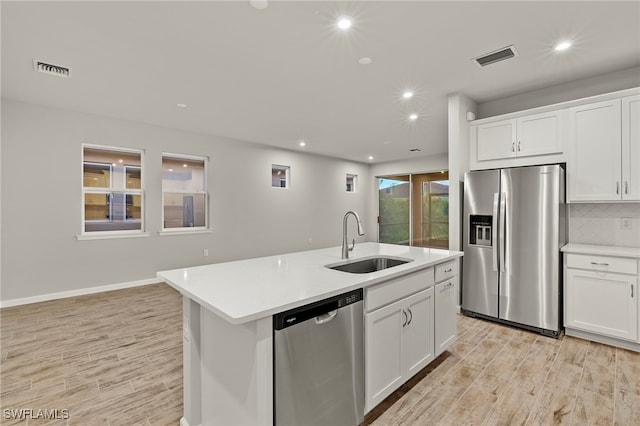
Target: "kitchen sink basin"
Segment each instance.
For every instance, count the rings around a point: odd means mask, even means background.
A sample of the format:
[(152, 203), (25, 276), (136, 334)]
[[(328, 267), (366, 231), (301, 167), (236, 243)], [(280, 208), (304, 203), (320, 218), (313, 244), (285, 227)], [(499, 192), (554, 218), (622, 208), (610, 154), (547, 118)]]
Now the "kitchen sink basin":
[(397, 266), (411, 262), (411, 259), (408, 259), (380, 256), (370, 257), (357, 260), (349, 261), (331, 265), (326, 265), (327, 268), (344, 272), (362, 274), (374, 272)]

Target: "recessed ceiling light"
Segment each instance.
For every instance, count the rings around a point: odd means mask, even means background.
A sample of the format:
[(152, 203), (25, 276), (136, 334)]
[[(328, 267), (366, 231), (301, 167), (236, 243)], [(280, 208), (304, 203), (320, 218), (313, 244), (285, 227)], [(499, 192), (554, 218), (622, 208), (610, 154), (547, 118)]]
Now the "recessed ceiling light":
[(384, 141), (383, 144), (387, 145), (391, 142), (388, 141)]
[(304, 141), (300, 141), (299, 144), (300, 147), (304, 147), (306, 146), (306, 142)]
[(418, 118), (418, 115), (414, 113), (410, 115), (409, 116), (409, 120), (414, 121)]
[(350, 18), (348, 17), (340, 17), (337, 24), (339, 28), (344, 30), (348, 29), (352, 26), (352, 22)]
[(176, 106), (179, 108), (186, 108), (187, 106), (186, 104), (182, 103), (178, 103)]
[(268, 6), (268, 2), (265, 0), (250, 0), (250, 5), (254, 8), (260, 10), (266, 9)]
[(372, 59), (369, 57), (362, 57), (358, 59), (358, 63), (361, 65), (368, 65), (372, 63)]
[(368, 156), (368, 160), (372, 160), (375, 158), (372, 156)]
[(185, 168), (189, 166), (185, 163), (186, 164), (183, 164), (184, 169)]
[(414, 93), (411, 91), (405, 91), (402, 96), (406, 99), (411, 99), (409, 98), (413, 97)]
[(173, 172), (173, 169), (171, 168), (168, 169), (169, 172)]
[(562, 41), (564, 42), (559, 42), (554, 48), (555, 51), (563, 51), (568, 49), (573, 44), (569, 41)]

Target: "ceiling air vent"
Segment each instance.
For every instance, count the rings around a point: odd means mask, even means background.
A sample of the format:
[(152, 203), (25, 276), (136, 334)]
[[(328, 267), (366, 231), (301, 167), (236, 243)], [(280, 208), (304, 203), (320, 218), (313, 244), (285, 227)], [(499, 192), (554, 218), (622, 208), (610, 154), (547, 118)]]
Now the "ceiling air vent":
[(481, 67), (508, 59), (518, 56), (518, 54), (514, 46), (511, 45), (504, 48), (491, 52), (480, 57), (475, 58), (472, 60)]
[(58, 65), (51, 64), (40, 61), (33, 59), (34, 70), (38, 72), (57, 76), (66, 78), (70, 77), (71, 72), (70, 68)]

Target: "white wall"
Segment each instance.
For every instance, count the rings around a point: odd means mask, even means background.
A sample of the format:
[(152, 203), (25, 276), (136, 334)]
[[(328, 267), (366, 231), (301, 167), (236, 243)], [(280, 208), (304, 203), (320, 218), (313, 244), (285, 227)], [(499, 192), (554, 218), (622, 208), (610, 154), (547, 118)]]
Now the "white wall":
[(477, 106), (474, 101), (462, 94), (454, 94), (448, 97), (448, 105), (449, 165), (450, 192), (449, 197), (449, 226), (450, 246), (451, 250), (462, 250), (461, 239), (462, 227), (463, 185), (465, 172), (469, 171), (470, 140), (467, 112), (476, 113)]
[[(343, 214), (350, 209), (362, 213), (365, 227), (372, 229), (375, 225), (368, 223), (371, 188), (369, 165), (273, 148), (222, 138), (201, 135), (132, 122), (3, 100), (2, 105), (2, 244), (0, 300), (4, 301), (154, 278), (156, 271), (266, 255), (340, 245)], [(81, 231), (81, 143), (145, 149), (146, 209), (146, 228), (150, 237), (80, 241), (75, 238)], [(211, 234), (160, 236), (161, 220), (161, 152), (210, 156), (208, 182), (211, 201)], [(271, 189), (271, 164), (291, 165), (291, 189)], [(346, 173), (358, 174), (358, 193), (345, 193)], [(209, 249), (209, 257), (203, 257), (203, 249)]]
[(448, 170), (448, 154), (441, 154), (439, 155), (415, 157), (410, 159), (374, 164), (370, 165), (370, 193), (368, 209), (369, 215), (367, 218), (367, 222), (372, 224), (369, 241), (377, 241), (378, 229), (377, 231), (378, 199), (378, 189), (376, 177), (381, 176), (425, 173)]
[(640, 66), (593, 77), (569, 82), (515, 95), (478, 104), (477, 119), (553, 104), (597, 95), (636, 87), (640, 87)]

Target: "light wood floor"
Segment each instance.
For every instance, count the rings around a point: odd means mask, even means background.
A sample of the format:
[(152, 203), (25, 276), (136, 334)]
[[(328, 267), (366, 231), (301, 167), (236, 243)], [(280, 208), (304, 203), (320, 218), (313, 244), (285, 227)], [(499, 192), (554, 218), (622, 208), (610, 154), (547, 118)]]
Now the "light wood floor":
[[(5, 309), (0, 310), (1, 347), (0, 386), (0, 424), (40, 425), (49, 424), (92, 425), (178, 425), (182, 412), (182, 375), (181, 296), (167, 286), (161, 284)], [(452, 349), (441, 356), (366, 417), (365, 424), (378, 426), (395, 425), (527, 424), (542, 425), (561, 423), (581, 425), (640, 425), (640, 354), (568, 337), (556, 340), (474, 319), (459, 316), (459, 339)], [(20, 421), (4, 418), (4, 409), (69, 409), (70, 419), (54, 421)]]
[[(68, 425), (177, 425), (182, 414), (182, 303), (180, 294), (165, 284), (159, 284), (129, 289), (2, 309), (0, 313), (1, 324), (0, 403), (2, 410), (1, 424), (26, 424), (25, 421), (5, 420), (4, 409), (67, 409), (69, 413)], [(27, 425), (48, 424), (45, 420), (29, 421)], [(67, 424), (67, 420), (59, 420), (51, 424)]]

